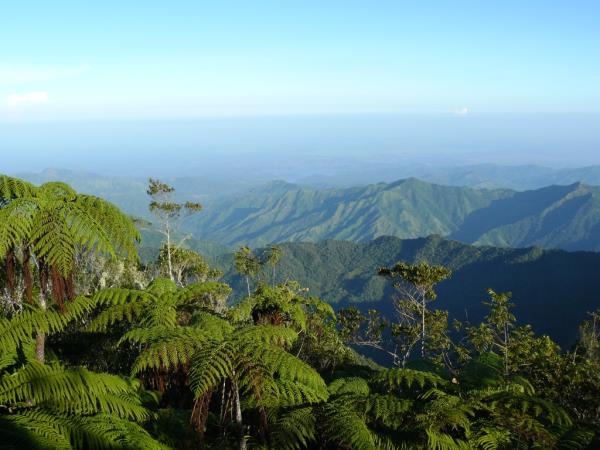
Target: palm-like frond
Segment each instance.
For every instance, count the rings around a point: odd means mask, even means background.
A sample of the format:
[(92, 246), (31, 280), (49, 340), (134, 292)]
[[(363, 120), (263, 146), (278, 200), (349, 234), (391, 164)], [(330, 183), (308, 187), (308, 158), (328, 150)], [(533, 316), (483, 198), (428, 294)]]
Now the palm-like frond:
[(364, 419), (355, 411), (341, 401), (327, 403), (323, 406), (321, 419), (322, 435), (330, 442), (340, 448), (348, 448), (358, 450), (374, 450), (378, 448), (372, 433), (369, 429)]
[(97, 449), (112, 448), (162, 448), (145, 430), (136, 423), (148, 419), (151, 415), (142, 405), (137, 393), (137, 383), (113, 375), (92, 373), (83, 368), (65, 369), (58, 365), (45, 365), (35, 361), (30, 361), (13, 373), (6, 373), (0, 377), (0, 404), (5, 410), (0, 416), (0, 436), (15, 444), (15, 448)]
[(66, 305), (65, 310), (61, 312), (54, 310), (42, 310), (36, 309), (30, 310), (26, 310), (21, 313), (10, 318), (0, 318), (0, 348), (5, 350), (18, 347), (31, 341), (36, 332), (47, 334), (51, 334), (64, 330), (67, 325), (72, 321), (80, 318), (91, 310), (93, 306), (93, 301), (86, 297), (80, 296)]
[(276, 419), (273, 425), (271, 437), (273, 444), (273, 448), (284, 450), (298, 450), (308, 448), (316, 439), (316, 431), (317, 419), (312, 407), (306, 406), (290, 409), (286, 409), (276, 410)]
[(432, 373), (409, 369), (392, 368), (380, 371), (374, 378), (373, 382), (388, 389), (400, 389), (405, 388), (409, 389), (415, 387), (424, 388), (428, 386), (436, 386), (448, 384), (444, 379), (437, 375)]

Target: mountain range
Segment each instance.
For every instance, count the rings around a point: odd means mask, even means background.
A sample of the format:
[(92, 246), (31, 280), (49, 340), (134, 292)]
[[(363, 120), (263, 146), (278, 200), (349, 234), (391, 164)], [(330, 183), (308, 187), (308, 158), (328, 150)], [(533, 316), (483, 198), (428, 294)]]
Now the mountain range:
[[(264, 184), (250, 178), (223, 183), (213, 183), (210, 177), (165, 179), (177, 188), (178, 199), (200, 201), (205, 206), (202, 212), (185, 223), (182, 231), (193, 234), (198, 241), (211, 242), (223, 249), (245, 244), (260, 246), (275, 242), (296, 241), (316, 242), (325, 239), (338, 239), (362, 242), (387, 235), (403, 238), (414, 238), (437, 234), (467, 243), (512, 247), (538, 246), (571, 250), (600, 250), (600, 188), (578, 182), (566, 185), (555, 185), (524, 191), (502, 188), (498, 189), (442, 185), (411, 178), (393, 182), (347, 187), (314, 186), (277, 181)], [(36, 183), (57, 179), (67, 181), (80, 191), (87, 192), (106, 198), (133, 215), (152, 219), (147, 210), (146, 180), (133, 178), (115, 178), (62, 170), (48, 170), (39, 174), (29, 174), (24, 177)], [(535, 166), (527, 167), (483, 166), (453, 168), (450, 180), (470, 179), (474, 185), (478, 177), (506, 175), (507, 185), (526, 178), (525, 172), (529, 171), (534, 179), (544, 176), (565, 181), (579, 176), (593, 181), (597, 171), (600, 184), (600, 171), (593, 167), (558, 171)], [(438, 168), (437, 175), (444, 173)]]
[(275, 242), (306, 241), (315, 242), (326, 239), (348, 240), (362, 242), (389, 235), (404, 238), (414, 238), (437, 234), (467, 243), (508, 247), (538, 246), (571, 250), (600, 250), (600, 188), (577, 183), (566, 186), (552, 186), (525, 192), (503, 189), (481, 189), (437, 185), (414, 179), (406, 179), (391, 183), (382, 183), (360, 187), (319, 189), (280, 182), (274, 183), (238, 196), (224, 199), (191, 220), (186, 226), (198, 237), (232, 247), (244, 244), (260, 246)]

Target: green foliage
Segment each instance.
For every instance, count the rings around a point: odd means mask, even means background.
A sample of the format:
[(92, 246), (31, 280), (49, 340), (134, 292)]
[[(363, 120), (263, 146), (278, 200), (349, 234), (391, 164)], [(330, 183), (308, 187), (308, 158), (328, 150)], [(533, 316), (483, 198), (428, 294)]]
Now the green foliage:
[(150, 419), (151, 415), (141, 404), (138, 384), (113, 375), (93, 373), (81, 368), (65, 369), (58, 365), (44, 365), (35, 361), (30, 361), (15, 370), (0, 375), (0, 435), (3, 443), (10, 444), (5, 448), (82, 449), (130, 449), (137, 448), (160, 449), (164, 447), (157, 442), (137, 423)]
[(63, 275), (68, 275), (73, 269), (78, 248), (93, 248), (98, 252), (102, 252), (112, 256), (119, 254), (129, 257), (137, 257), (137, 251), (134, 244), (139, 235), (131, 220), (111, 204), (97, 197), (78, 194), (66, 184), (53, 182), (38, 187), (5, 176), (1, 177), (0, 239), (0, 255), (4, 255), (9, 250), (26, 242), (38, 259), (45, 261), (48, 265), (58, 268)]
[[(361, 243), (326, 241), (315, 244), (303, 242), (281, 244), (284, 254), (277, 268), (277, 282), (292, 279), (309, 289), (310, 294), (340, 307), (357, 306), (365, 316), (368, 309), (377, 309), (386, 320), (393, 318), (391, 283), (376, 274), (381, 266), (391, 267), (398, 261), (418, 262), (425, 261), (432, 265), (443, 265), (452, 269), (453, 274), (451, 278), (439, 284), (436, 290), (438, 298), (432, 307), (448, 312), (449, 323), (456, 319), (476, 325), (483, 320), (488, 311), (482, 303), (486, 291), (492, 286), (498, 292), (512, 292), (512, 302), (517, 304), (511, 312), (519, 317), (519, 322), (530, 324), (537, 334), (548, 335), (564, 349), (570, 348), (578, 337), (577, 328), (586, 318), (587, 312), (598, 308), (595, 292), (600, 291), (600, 282), (594, 267), (600, 267), (600, 253), (570, 253), (553, 250), (476, 247), (434, 237), (406, 240), (389, 237), (383, 237), (373, 241)], [(231, 257), (224, 258), (218, 263), (225, 271), (224, 281), (233, 286), (235, 298), (241, 298), (246, 289), (245, 282), (228, 269), (233, 265)]]
[[(0, 321), (0, 448), (101, 449), (219, 448), (308, 449), (589, 449), (598, 447), (600, 424), (600, 338), (598, 313), (592, 313), (580, 328), (580, 340), (566, 354), (547, 336), (537, 336), (530, 326), (519, 324), (510, 295), (490, 290), (481, 323), (456, 324), (454, 334), (448, 330), (448, 312), (425, 307), (436, 298), (435, 285), (449, 277), (450, 270), (439, 264), (421, 262), (433, 258), (452, 262), (453, 268), (473, 267), (474, 260), (494, 261), (500, 256), (517, 265), (540, 259), (538, 251), (521, 251), (513, 258), (511, 251), (476, 250), (433, 238), (409, 247), (417, 263), (393, 263), (395, 239), (383, 239), (378, 247), (363, 246), (359, 255), (349, 243), (323, 243), (339, 266), (359, 276), (366, 260), (388, 255), (380, 274), (390, 280), (398, 295), (392, 302), (400, 318), (392, 321), (377, 311), (346, 308), (337, 317), (331, 306), (306, 291), (297, 281), (275, 284), (275, 265), (287, 279), (286, 257), (299, 258), (296, 246), (272, 247), (256, 256), (247, 246), (239, 251), (236, 268), (247, 277), (247, 297), (233, 306), (226, 304), (232, 288), (214, 280), (217, 276), (198, 254), (170, 244), (169, 237), (159, 256), (159, 265), (167, 266), (169, 278), (156, 278), (143, 290), (119, 285), (84, 296), (71, 295), (68, 302), (45, 304), (47, 284), (72, 291), (74, 265), (61, 267), (67, 261), (93, 252), (130, 257), (131, 223), (123, 215), (93, 198), (80, 195), (62, 183), (48, 183), (38, 188), (10, 177), (0, 178), (1, 243), (5, 258), (3, 271), (12, 308)], [(39, 359), (39, 345), (46, 337), (75, 336), (83, 328), (113, 340), (117, 347), (130, 353), (132, 364), (118, 366), (136, 379), (117, 374), (95, 373), (74, 363), (67, 365), (58, 361), (67, 340), (51, 340), (58, 352)], [(176, 220), (183, 210), (199, 209), (194, 203), (176, 204), (168, 199), (174, 189), (153, 179), (147, 192), (155, 198), (150, 206), (166, 220)], [(344, 341), (367, 344), (394, 356), (397, 368), (380, 367), (345, 346)], [(17, 272), (30, 281), (28, 296), (38, 295), (38, 302), (20, 303), (15, 281)], [(422, 359), (397, 350), (413, 338), (422, 339)], [(320, 270), (323, 262), (311, 252), (307, 270)], [(256, 289), (250, 291), (249, 277), (259, 278)], [(272, 269), (271, 280), (259, 271), (267, 267)], [(333, 278), (329, 270), (318, 276)], [(30, 283), (35, 274), (39, 285)]]

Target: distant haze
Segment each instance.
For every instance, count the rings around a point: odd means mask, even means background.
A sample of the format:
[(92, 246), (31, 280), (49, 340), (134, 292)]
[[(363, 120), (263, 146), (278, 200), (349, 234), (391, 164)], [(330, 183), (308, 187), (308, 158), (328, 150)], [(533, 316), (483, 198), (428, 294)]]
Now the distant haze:
[[(438, 167), (485, 163), (512, 164), (535, 164), (556, 167), (567, 167), (600, 164), (600, 114), (487, 114), (296, 116), (229, 118), (161, 121), (136, 121), (13, 123), (0, 123), (0, 154), (3, 158), (2, 172), (38, 171), (50, 167), (89, 171), (109, 175), (146, 176), (201, 176), (205, 175), (250, 176), (267, 179), (281, 178), (293, 181), (371, 171), (376, 176), (396, 167), (415, 165)], [(395, 176), (381, 176), (390, 180)]]

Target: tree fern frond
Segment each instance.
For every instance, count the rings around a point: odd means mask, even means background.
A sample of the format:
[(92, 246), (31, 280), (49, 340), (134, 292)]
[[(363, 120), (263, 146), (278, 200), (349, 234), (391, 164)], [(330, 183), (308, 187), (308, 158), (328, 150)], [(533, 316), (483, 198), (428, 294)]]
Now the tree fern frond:
[(5, 404), (22, 405), (21, 408), (28, 408), (35, 405), (44, 405), (48, 408), (53, 408), (64, 412), (82, 414), (89, 414), (104, 411), (120, 417), (126, 417), (138, 420), (142, 420), (148, 417), (147, 411), (141, 407), (139, 401), (131, 397), (132, 387), (126, 380), (113, 375), (92, 373), (82, 368), (66, 370), (59, 366), (44, 365), (32, 360), (13, 374), (8, 374), (0, 377), (0, 403)]
[(240, 342), (242, 347), (246, 345), (257, 345), (267, 344), (287, 348), (291, 347), (298, 337), (298, 333), (292, 329), (284, 326), (268, 325), (258, 325), (242, 328), (237, 334), (238, 339)]
[(222, 379), (232, 376), (234, 371), (234, 365), (236, 358), (236, 354), (234, 349), (229, 341), (220, 341), (210, 340), (204, 344), (200, 350), (196, 352), (191, 362), (190, 375), (190, 386), (196, 398), (198, 398), (206, 392), (217, 386)]
[(370, 388), (368, 382), (364, 378), (358, 377), (345, 377), (343, 378), (339, 378), (335, 380), (328, 385), (328, 390), (331, 395), (338, 395), (349, 394), (362, 395), (366, 396), (370, 394)]
[(91, 321), (87, 328), (88, 331), (95, 332), (106, 332), (113, 324), (124, 321), (130, 323), (135, 321), (142, 317), (146, 311), (148, 303), (141, 301), (135, 302), (114, 305), (110, 308), (103, 311)]
[(43, 411), (32, 409), (34, 410), (25, 410), (15, 414), (6, 414), (0, 415), (0, 448), (14, 448), (15, 450), (30, 449), (69, 450), (73, 448), (71, 444), (70, 437), (55, 415)]
[[(210, 340), (211, 336), (199, 329), (181, 327), (176, 329), (164, 329), (164, 334), (155, 333), (155, 329), (137, 329), (127, 334), (122, 338), (131, 338), (132, 335), (139, 331), (138, 342), (151, 342), (150, 346), (144, 350), (136, 359), (132, 368), (132, 374), (136, 375), (143, 370), (161, 368), (171, 369), (188, 363), (194, 354), (202, 345)], [(137, 339), (131, 339), (135, 342)]]
[(581, 450), (590, 448), (590, 446), (596, 433), (591, 429), (580, 427), (573, 427), (566, 430), (561, 430), (559, 440), (557, 444), (557, 448), (563, 450)]
[(121, 288), (108, 288), (100, 291), (93, 296), (94, 301), (96, 305), (101, 306), (124, 305), (124, 304), (138, 302), (147, 304), (156, 301), (156, 297), (148, 292), (140, 290)]
[[(266, 389), (264, 389), (259, 403), (264, 406), (271, 407), (281, 407), (303, 405), (324, 402), (327, 398), (327, 393), (319, 389), (314, 389), (303, 384), (287, 380), (277, 379), (266, 384)], [(251, 402), (251, 404), (257, 404), (257, 402)]]
[(366, 407), (367, 413), (375, 419), (379, 423), (390, 429), (396, 430), (406, 422), (406, 414), (414, 407), (414, 402), (407, 399), (402, 399), (393, 395), (371, 394), (366, 398)]
[(477, 431), (470, 439), (474, 446), (483, 450), (495, 450), (508, 447), (512, 441), (512, 436), (510, 431), (505, 429), (501, 429), (484, 426), (477, 430)]
[(200, 330), (218, 340), (223, 340), (229, 337), (234, 332), (234, 327), (227, 321), (213, 314), (201, 310), (193, 315), (190, 325)]
[(298, 450), (308, 448), (316, 439), (316, 418), (312, 407), (302, 407), (283, 411), (278, 410), (277, 419), (272, 426), (272, 430), (271, 437), (274, 448), (284, 450)]
[(67, 304), (64, 312), (60, 312), (53, 310), (27, 310), (14, 316), (10, 319), (4, 318), (0, 318), (0, 348), (8, 349), (17, 347), (31, 340), (35, 332), (40, 332), (46, 334), (55, 333), (64, 329), (72, 321), (80, 318), (92, 309), (93, 305), (93, 301), (83, 296), (80, 296)]
[(152, 438), (149, 433), (139, 425), (133, 422), (117, 418), (113, 416), (102, 414), (92, 416), (79, 416), (66, 418), (65, 422), (69, 427), (69, 433), (74, 444), (73, 448), (94, 450), (113, 449), (165, 450), (169, 449)]
[(274, 375), (284, 380), (300, 383), (322, 393), (327, 396), (327, 388), (325, 382), (316, 370), (306, 363), (287, 352), (279, 347), (271, 346), (259, 347), (261, 346), (253, 346), (252, 351), (248, 351), (248, 347), (242, 350), (251, 358), (261, 362)]
[(339, 402), (325, 404), (322, 409), (321, 426), (323, 430), (322, 434), (325, 439), (340, 448), (351, 448), (355, 450), (376, 450), (377, 448), (374, 438), (363, 419), (356, 412)]
[(433, 450), (472, 450), (472, 448), (465, 440), (456, 439), (452, 436), (448, 434), (432, 429), (426, 430), (427, 438), (427, 448)]
[(395, 389), (405, 387), (409, 389), (415, 386), (422, 388), (429, 386), (438, 386), (447, 384), (447, 382), (436, 374), (416, 370), (408, 369), (392, 368), (394, 369), (386, 369), (381, 371), (374, 377), (373, 382), (386, 388), (391, 389)]
[(218, 282), (209, 281), (208, 282), (197, 283), (191, 284), (181, 289), (175, 294), (176, 304), (178, 306), (193, 303), (197, 305), (200, 304), (205, 304), (206, 306), (210, 306), (210, 296), (215, 296), (220, 298), (229, 296), (232, 290), (227, 284)]

